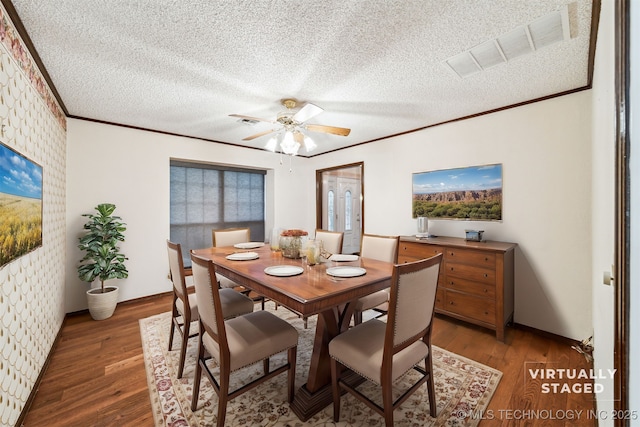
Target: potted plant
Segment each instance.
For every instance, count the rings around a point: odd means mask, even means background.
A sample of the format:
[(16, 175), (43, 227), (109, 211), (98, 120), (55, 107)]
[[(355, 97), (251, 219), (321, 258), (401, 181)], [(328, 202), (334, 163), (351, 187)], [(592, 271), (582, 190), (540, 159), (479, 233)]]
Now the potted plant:
[(81, 215), (90, 218), (83, 226), (87, 233), (79, 237), (78, 248), (85, 252), (84, 256), (80, 261), (78, 268), (78, 275), (81, 280), (91, 283), (99, 278), (101, 286), (87, 291), (88, 307), (92, 317), (97, 321), (111, 317), (117, 304), (118, 292), (118, 286), (105, 286), (105, 280), (128, 278), (128, 271), (124, 263), (127, 259), (124, 254), (120, 253), (119, 242), (125, 241), (123, 232), (127, 229), (119, 216), (112, 215), (116, 208), (114, 204), (104, 203), (95, 207), (97, 213)]

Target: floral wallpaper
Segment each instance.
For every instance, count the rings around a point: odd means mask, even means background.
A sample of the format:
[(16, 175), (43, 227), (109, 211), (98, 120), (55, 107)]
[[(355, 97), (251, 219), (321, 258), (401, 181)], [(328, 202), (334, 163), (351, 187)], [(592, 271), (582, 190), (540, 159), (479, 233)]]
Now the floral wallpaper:
[(16, 426), (52, 348), (65, 316), (64, 304), (66, 179), (66, 118), (4, 8), (0, 6), (0, 141), (43, 167), (43, 213), (42, 246), (0, 268), (0, 426)]

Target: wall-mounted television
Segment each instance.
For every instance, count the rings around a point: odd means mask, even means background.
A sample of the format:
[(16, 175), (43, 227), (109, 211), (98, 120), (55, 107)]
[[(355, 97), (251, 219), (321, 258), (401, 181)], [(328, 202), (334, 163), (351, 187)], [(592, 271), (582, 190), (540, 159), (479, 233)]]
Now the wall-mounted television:
[(449, 219), (495, 221), (502, 221), (502, 164), (488, 164), (490, 165), (474, 166), (414, 173), (412, 179), (412, 218), (425, 217), (432, 219)]

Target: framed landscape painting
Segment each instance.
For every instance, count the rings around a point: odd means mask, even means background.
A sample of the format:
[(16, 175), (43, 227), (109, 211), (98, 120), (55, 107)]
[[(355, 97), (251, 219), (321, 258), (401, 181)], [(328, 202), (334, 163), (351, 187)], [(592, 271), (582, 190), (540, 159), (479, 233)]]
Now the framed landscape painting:
[(502, 220), (502, 164), (489, 164), (491, 165), (476, 166), (425, 172), (413, 174), (412, 182), (413, 186), (412, 201), (412, 208), (413, 218), (420, 217), (425, 217), (437, 219), (454, 219), (496, 221)]
[(42, 167), (0, 142), (0, 267), (42, 245)]

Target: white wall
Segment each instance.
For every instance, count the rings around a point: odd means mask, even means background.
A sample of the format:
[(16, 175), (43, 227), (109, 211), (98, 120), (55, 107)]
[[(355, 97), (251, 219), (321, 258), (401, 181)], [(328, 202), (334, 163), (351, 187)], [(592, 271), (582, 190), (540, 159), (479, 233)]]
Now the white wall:
[[(87, 309), (85, 293), (89, 286), (77, 278), (76, 267), (81, 255), (77, 247), (77, 239), (86, 220), (81, 214), (91, 212), (97, 204), (107, 202), (117, 205), (116, 212), (127, 225), (126, 240), (120, 247), (128, 258), (129, 278), (109, 282), (120, 287), (120, 301), (128, 300), (171, 290), (168, 274), (166, 241), (169, 237), (169, 160), (175, 158), (269, 169), (267, 181), (269, 188), (267, 236), (270, 236), (270, 224), (283, 227), (309, 227), (309, 219), (314, 213), (306, 193), (306, 183), (314, 179), (313, 172), (301, 166), (305, 159), (293, 158), (293, 172), (289, 172), (288, 164), (280, 166), (278, 156), (266, 151), (245, 149), (188, 138), (183, 138), (80, 120), (70, 119), (68, 123), (67, 180), (67, 211), (66, 313)], [(278, 211), (274, 215), (273, 206), (278, 206)]]
[[(439, 235), (463, 237), (465, 228), (484, 229), (486, 239), (515, 242), (519, 245), (516, 255), (516, 285), (515, 322), (575, 339), (584, 339), (592, 334), (591, 317), (591, 240), (590, 236), (591, 186), (591, 91), (582, 92), (488, 115), (436, 127), (392, 139), (312, 158), (313, 170), (364, 160), (365, 231), (371, 233), (408, 235), (417, 233), (416, 220), (411, 218), (411, 187), (412, 173), (433, 170), (496, 163), (503, 163), (503, 222), (475, 222), (444, 220), (430, 221), (430, 232)], [(312, 181), (307, 191), (312, 191)]]
[[(615, 238), (615, 113), (614, 71), (615, 67), (614, 48), (614, 0), (603, 0), (602, 4), (597, 41), (593, 85), (593, 115), (595, 119), (592, 126), (593, 138), (593, 156), (594, 162), (592, 182), (593, 188), (593, 224), (592, 228), (593, 242), (592, 248), (593, 260), (590, 275), (590, 281), (593, 288), (594, 361), (594, 369), (614, 369), (614, 348), (615, 290), (613, 286), (603, 285), (603, 271), (611, 271), (614, 260)], [(597, 407), (606, 414), (610, 414), (613, 409), (614, 388), (613, 381), (602, 381), (605, 391), (597, 396)], [(613, 421), (609, 418), (600, 420), (600, 427), (613, 425)]]
[[(382, 234), (414, 234), (417, 225), (411, 217), (411, 186), (412, 172), (494, 163), (503, 163), (503, 222), (433, 221), (431, 232), (441, 235), (463, 236), (465, 228), (482, 228), (488, 239), (517, 242), (515, 322), (571, 338), (582, 339), (591, 335), (591, 244), (590, 235), (591, 185), (590, 90), (571, 95), (433, 128), (387, 140), (308, 159), (294, 158), (293, 173), (288, 172), (288, 165), (279, 166), (279, 156), (270, 153), (76, 120), (69, 120), (67, 212), (68, 223), (67, 312), (86, 308), (83, 292), (87, 287), (75, 277), (75, 264), (79, 258), (75, 243), (83, 222), (81, 215), (100, 202), (114, 202), (118, 207), (117, 212), (128, 223), (127, 240), (122, 248), (129, 258), (130, 278), (120, 282), (122, 300), (170, 290), (166, 275), (164, 242), (168, 235), (168, 161), (173, 157), (275, 169), (275, 226), (293, 226), (313, 229), (315, 225), (315, 170), (364, 160), (365, 212), (365, 231)], [(115, 164), (109, 172), (102, 172), (100, 166)], [(91, 161), (96, 153), (101, 153), (97, 161)]]

